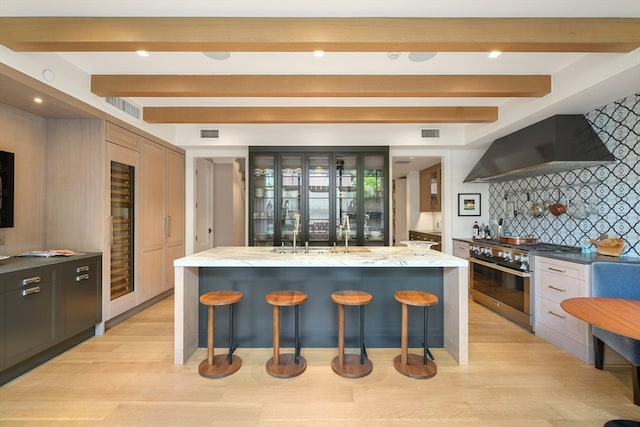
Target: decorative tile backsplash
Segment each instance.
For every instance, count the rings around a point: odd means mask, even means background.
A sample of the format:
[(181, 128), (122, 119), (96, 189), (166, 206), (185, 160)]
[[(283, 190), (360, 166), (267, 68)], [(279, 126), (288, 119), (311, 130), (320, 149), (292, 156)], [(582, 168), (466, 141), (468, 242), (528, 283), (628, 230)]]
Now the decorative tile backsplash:
[[(640, 257), (640, 95), (636, 94), (589, 112), (585, 116), (617, 160), (613, 163), (535, 177), (492, 184), (489, 190), (489, 213), (491, 222), (504, 217), (503, 235), (537, 236), (543, 242), (574, 246), (588, 245), (589, 239), (595, 239), (604, 233), (611, 237), (621, 237), (627, 243), (623, 255)], [(565, 214), (557, 217), (547, 211), (542, 216), (532, 217), (526, 213), (534, 202), (546, 201), (551, 205), (559, 200), (564, 204), (589, 204), (597, 213), (589, 215), (583, 219)], [(509, 200), (516, 207), (516, 214), (508, 215), (507, 208)]]

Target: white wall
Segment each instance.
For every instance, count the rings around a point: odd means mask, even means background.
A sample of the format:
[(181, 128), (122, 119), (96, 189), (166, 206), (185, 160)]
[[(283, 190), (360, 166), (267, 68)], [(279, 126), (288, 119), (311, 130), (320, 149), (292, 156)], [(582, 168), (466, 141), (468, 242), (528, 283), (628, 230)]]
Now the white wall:
[(407, 220), (408, 212), (407, 189), (407, 179), (405, 178), (395, 180), (395, 219), (395, 233), (393, 236), (396, 244), (401, 241), (408, 240), (408, 227)]
[[(443, 185), (445, 189), (450, 195), (447, 208), (452, 212), (451, 237), (467, 238), (471, 237), (471, 232), (474, 221), (489, 223), (489, 184), (469, 183), (463, 183), (464, 179), (486, 150), (481, 150), (454, 150), (451, 152), (450, 159), (451, 166), (448, 173), (444, 174), (446, 181)], [(481, 216), (477, 217), (462, 217), (458, 216), (458, 193), (481, 193)]]

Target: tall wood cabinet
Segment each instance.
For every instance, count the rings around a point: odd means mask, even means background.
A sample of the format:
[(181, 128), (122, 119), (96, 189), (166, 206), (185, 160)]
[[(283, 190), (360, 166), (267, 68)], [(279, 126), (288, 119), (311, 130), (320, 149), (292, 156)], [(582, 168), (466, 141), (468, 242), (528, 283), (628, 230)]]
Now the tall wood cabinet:
[[(46, 230), (46, 243), (51, 247), (103, 252), (103, 320), (108, 320), (173, 287), (173, 259), (184, 256), (184, 151), (143, 133), (134, 132), (130, 128), (99, 119), (70, 119), (66, 120), (49, 120), (47, 137)], [(112, 202), (115, 195), (112, 181), (112, 162), (129, 167), (131, 217), (123, 227), (122, 216)], [(112, 249), (124, 242), (129, 248), (118, 252), (120, 256), (127, 251), (132, 251), (128, 262), (130, 291), (111, 295), (111, 276), (122, 279), (120, 262), (112, 268)], [(123, 232), (129, 233), (127, 239), (117, 234)]]
[(174, 287), (173, 261), (184, 255), (184, 156), (174, 151), (144, 139), (142, 156), (143, 162), (142, 168), (143, 194), (142, 213), (143, 223), (143, 274), (142, 278), (144, 285), (142, 299), (146, 300)]
[(249, 147), (249, 245), (271, 246), (290, 245), (295, 234), (299, 246), (308, 241), (310, 245), (327, 246), (345, 241), (347, 220), (350, 230), (349, 237), (350, 243), (356, 245), (388, 245), (389, 240), (388, 147), (348, 147), (328, 149), (324, 147)]
[(420, 171), (420, 208), (421, 212), (441, 212), (442, 187), (441, 170), (441, 163), (438, 164)]

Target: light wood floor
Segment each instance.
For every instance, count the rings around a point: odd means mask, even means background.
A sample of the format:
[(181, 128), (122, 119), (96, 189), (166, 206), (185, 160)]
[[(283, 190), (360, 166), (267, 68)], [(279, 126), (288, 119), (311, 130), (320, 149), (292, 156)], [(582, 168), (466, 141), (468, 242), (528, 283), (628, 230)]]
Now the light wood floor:
[(0, 426), (56, 427), (101, 426), (380, 426), (474, 426), (578, 427), (602, 426), (605, 421), (619, 418), (640, 419), (640, 408), (631, 403), (630, 371), (626, 367), (598, 371), (480, 306), (470, 302), (470, 365), (459, 367), (444, 350), (433, 349), (439, 372), (433, 379), (415, 380), (399, 375), (392, 365), (398, 349), (369, 349), (369, 355), (375, 367), (371, 376), (355, 380), (338, 377), (329, 367), (336, 349), (302, 349), (309, 366), (300, 377), (284, 380), (270, 377), (265, 371), (265, 362), (271, 355), (271, 349), (238, 349), (237, 353), (243, 360), (243, 367), (231, 377), (215, 380), (201, 378), (197, 372), (198, 363), (206, 356), (202, 348), (183, 366), (173, 365), (173, 298), (168, 298), (108, 331), (105, 336), (95, 337), (0, 388)]

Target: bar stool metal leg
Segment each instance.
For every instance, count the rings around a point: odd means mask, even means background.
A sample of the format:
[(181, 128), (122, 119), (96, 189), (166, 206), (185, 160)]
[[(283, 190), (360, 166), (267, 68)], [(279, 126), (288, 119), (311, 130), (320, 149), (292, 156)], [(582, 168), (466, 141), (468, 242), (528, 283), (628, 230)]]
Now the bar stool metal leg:
[(364, 340), (364, 306), (361, 305), (359, 308), (360, 312), (360, 364), (363, 365), (364, 361), (367, 356)]
[(239, 345), (239, 343), (233, 344), (233, 333), (234, 327), (233, 325), (234, 315), (233, 311), (235, 306), (231, 303), (229, 313), (229, 351), (227, 356), (227, 360), (230, 366), (233, 362), (233, 354)]
[(299, 307), (297, 304), (295, 307), (295, 343), (294, 341), (295, 349), (295, 364), (299, 364), (300, 360), (301, 344), (300, 345), (299, 334)]
[(423, 349), (424, 347), (423, 362), (425, 364), (427, 364), (427, 358), (428, 356), (431, 360), (435, 360), (435, 359), (433, 355), (430, 351), (428, 347), (427, 341), (428, 329), (428, 306), (423, 307), (424, 325), (424, 338)]

